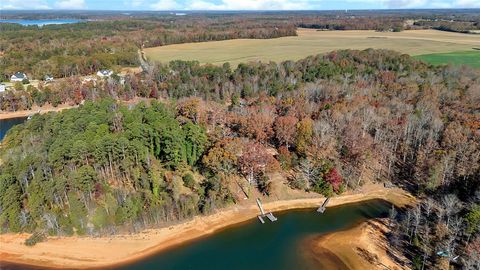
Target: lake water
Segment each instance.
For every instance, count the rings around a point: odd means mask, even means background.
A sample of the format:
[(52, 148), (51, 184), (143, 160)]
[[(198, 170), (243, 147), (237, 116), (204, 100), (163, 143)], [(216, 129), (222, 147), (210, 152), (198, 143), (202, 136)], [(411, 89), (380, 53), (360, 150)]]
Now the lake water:
[[(242, 224), (238, 224), (214, 234), (168, 250), (135, 263), (114, 269), (125, 270), (134, 269), (138, 270), (147, 269), (177, 270), (192, 269), (199, 270), (206, 269), (247, 269), (251, 270), (280, 269), (318, 269), (331, 270), (323, 265), (319, 265), (318, 260), (309, 259), (306, 255), (305, 240), (323, 234), (346, 229), (371, 218), (386, 217), (390, 208), (390, 204), (381, 200), (374, 200), (365, 202), (329, 208), (321, 215), (313, 209), (293, 210), (274, 214), (279, 220), (273, 223), (266, 220), (266, 224), (261, 224), (256, 218)], [(333, 258), (321, 258), (320, 260), (333, 260)], [(342, 269), (338, 264), (335, 269)]]
[(46, 25), (59, 24), (69, 24), (81, 22), (83, 20), (71, 19), (61, 19), (41, 20), (33, 20), (13, 19), (2, 19), (1, 18), (0, 23), (13, 23), (20, 24), (24, 26), (35, 25), (42, 26)]
[(3, 139), (9, 129), (18, 124), (24, 123), (27, 118), (25, 117), (20, 117), (18, 118), (14, 118), (2, 120), (0, 120), (0, 141)]
[[(388, 215), (391, 204), (382, 200), (372, 200), (364, 202), (328, 208), (323, 214), (317, 213), (315, 209), (292, 210), (276, 213), (277, 221), (273, 223), (266, 219), (265, 224), (261, 224), (257, 218), (232, 226), (211, 235), (191, 241), (158, 253), (137, 262), (119, 267), (111, 268), (117, 270), (144, 270), (148, 269), (177, 270), (208, 270), (222, 269), (263, 270), (268, 269), (283, 270), (300, 270), (304, 269), (331, 270), (347, 269), (334, 255), (323, 256), (317, 260), (312, 259), (306, 242), (313, 237), (350, 228), (364, 221), (374, 218), (382, 218)], [(2, 265), (2, 269), (46, 269), (6, 263)]]

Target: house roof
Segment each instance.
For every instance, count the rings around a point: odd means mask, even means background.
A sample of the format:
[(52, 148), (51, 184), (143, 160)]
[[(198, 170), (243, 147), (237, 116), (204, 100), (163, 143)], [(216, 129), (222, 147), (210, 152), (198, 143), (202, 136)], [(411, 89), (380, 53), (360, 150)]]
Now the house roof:
[(17, 72), (13, 75), (11, 75), (17, 78), (25, 78), (26, 77), (25, 73), (19, 72)]
[(113, 72), (111, 70), (101, 70), (99, 71), (102, 75), (107, 76), (109, 75)]

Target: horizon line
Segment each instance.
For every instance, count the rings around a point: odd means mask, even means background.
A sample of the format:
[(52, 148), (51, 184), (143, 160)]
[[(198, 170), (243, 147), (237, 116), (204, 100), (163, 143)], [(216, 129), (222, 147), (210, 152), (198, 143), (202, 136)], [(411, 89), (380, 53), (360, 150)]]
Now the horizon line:
[(293, 12), (316, 11), (343, 11), (347, 10), (352, 11), (364, 11), (387, 10), (397, 11), (412, 10), (480, 10), (480, 7), (475, 7), (449, 8), (445, 7), (445, 8), (440, 7), (438, 8), (376, 8), (360, 9), (356, 8), (352, 9), (307, 9), (303, 10), (291, 9), (293, 10), (281, 9), (275, 10), (271, 9), (261, 10), (262, 9), (254, 10), (245, 9), (235, 10), (219, 10), (183, 9), (161, 10), (153, 10), (131, 9), (54, 9), (56, 8), (48, 9), (4, 9), (0, 8), (1, 11), (18, 12), (26, 12), (33, 11), (37, 12), (50, 11), (117, 11), (146, 12)]

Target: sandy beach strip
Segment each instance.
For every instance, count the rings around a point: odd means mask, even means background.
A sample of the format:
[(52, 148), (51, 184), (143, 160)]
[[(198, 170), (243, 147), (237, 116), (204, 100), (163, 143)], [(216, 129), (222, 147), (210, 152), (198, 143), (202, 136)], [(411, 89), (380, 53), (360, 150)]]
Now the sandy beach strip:
[(329, 266), (334, 265), (339, 269), (351, 270), (376, 269), (382, 270), (386, 269), (401, 270), (409, 270), (407, 263), (408, 260), (401, 254), (397, 253), (390, 245), (386, 236), (390, 230), (388, 226), (388, 219), (374, 219), (362, 223), (352, 228), (342, 231), (334, 232), (330, 234), (319, 236), (306, 240), (306, 256), (314, 261), (319, 268), (334, 269)]
[[(65, 103), (58, 105), (56, 108), (49, 104), (45, 105), (41, 107), (34, 105), (31, 110), (21, 110), (12, 112), (8, 111), (0, 111), (0, 120), (10, 119), (22, 117), (27, 117), (38, 113), (42, 114), (50, 112), (59, 112), (66, 109), (76, 108), (80, 105), (70, 105)], [(136, 97), (127, 101), (119, 100), (118, 102), (124, 105), (134, 105), (142, 101), (148, 104), (151, 99), (138, 97)]]
[[(144, 230), (140, 233), (135, 234), (117, 235), (109, 237), (51, 237), (45, 242), (39, 243), (33, 247), (24, 246), (24, 241), (31, 235), (27, 234), (6, 234), (0, 235), (0, 261), (46, 267), (85, 268), (110, 267), (135, 261), (156, 253), (167, 248), (182, 244), (194, 239), (211, 234), (223, 228), (255, 218), (258, 214), (258, 208), (253, 200), (245, 205), (236, 205), (225, 208), (211, 215), (205, 216), (199, 216), (180, 224), (167, 227)], [(384, 199), (397, 205), (402, 206), (413, 200), (413, 197), (403, 190), (398, 188), (386, 189), (379, 185), (365, 189), (361, 193), (340, 195), (331, 199), (328, 207), (374, 199)], [(294, 209), (318, 207), (325, 199), (320, 197), (289, 200), (269, 201), (265, 199), (264, 207), (266, 211), (280, 211)]]
[(42, 114), (50, 112), (58, 112), (67, 109), (78, 107), (79, 106), (74, 106), (66, 104), (62, 104), (56, 107), (50, 106), (38, 107), (34, 107), (30, 110), (23, 110), (11, 112), (5, 111), (0, 111), (0, 120), (10, 119), (23, 117), (27, 117), (38, 113)]

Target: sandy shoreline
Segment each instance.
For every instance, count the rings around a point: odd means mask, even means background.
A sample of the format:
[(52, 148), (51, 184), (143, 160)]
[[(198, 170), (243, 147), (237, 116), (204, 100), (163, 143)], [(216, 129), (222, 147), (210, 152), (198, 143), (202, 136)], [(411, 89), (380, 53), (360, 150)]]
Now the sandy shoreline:
[(389, 230), (387, 225), (388, 219), (374, 219), (362, 223), (350, 229), (344, 231), (340, 231), (307, 240), (308, 256), (315, 259), (322, 258), (322, 260), (316, 260), (320, 266), (328, 268), (329, 265), (335, 265), (340, 269), (350, 270), (377, 269), (409, 270), (408, 264), (398, 263), (408, 261), (404, 256), (395, 252), (390, 246), (386, 237)]
[[(177, 225), (162, 228), (146, 230), (137, 234), (95, 238), (87, 237), (56, 237), (32, 247), (28, 247), (23, 244), (25, 239), (30, 236), (26, 234), (8, 234), (0, 235), (0, 261), (49, 267), (87, 268), (100, 267), (107, 267), (135, 261), (160, 251), (215, 232), (225, 227), (255, 218), (258, 213), (257, 207), (253, 201), (247, 205), (239, 205), (228, 207), (214, 214), (206, 216), (198, 216), (193, 219)], [(384, 199), (400, 206), (411, 200), (411, 196), (401, 189), (385, 189), (378, 185), (360, 194), (352, 194), (335, 197), (330, 200), (329, 207), (374, 199)], [(317, 207), (325, 198), (312, 198), (276, 201), (263, 203), (266, 211), (279, 211), (292, 209)]]
[(0, 120), (10, 119), (22, 117), (27, 117), (38, 113), (42, 114), (50, 112), (58, 112), (67, 109), (78, 107), (79, 106), (73, 106), (66, 104), (62, 104), (56, 107), (49, 106), (39, 107), (34, 107), (30, 110), (24, 110), (12, 112), (8, 112), (2, 111), (0, 113)]
[[(50, 112), (59, 112), (66, 109), (76, 108), (80, 105), (70, 105), (66, 103), (58, 105), (56, 108), (49, 104), (47, 104), (42, 107), (37, 106), (33, 106), (31, 110), (23, 110), (11, 112), (9, 111), (0, 111), (0, 120), (10, 119), (22, 117), (27, 117), (38, 113), (42, 114)], [(142, 101), (147, 102), (150, 100), (146, 98), (136, 97), (127, 101), (119, 100), (120, 104), (129, 105), (136, 104)]]

